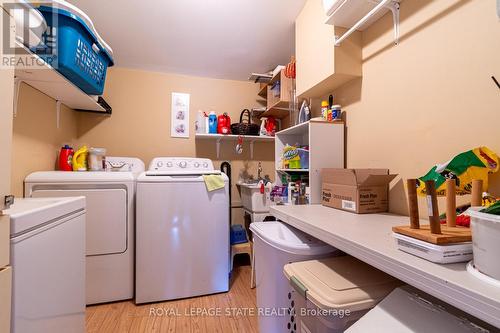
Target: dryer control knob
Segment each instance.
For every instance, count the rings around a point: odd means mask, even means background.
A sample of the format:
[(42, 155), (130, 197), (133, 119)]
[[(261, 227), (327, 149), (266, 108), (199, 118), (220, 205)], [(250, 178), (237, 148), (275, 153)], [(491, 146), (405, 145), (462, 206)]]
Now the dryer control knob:
[(171, 162), (167, 162), (167, 167), (169, 167), (169, 168), (173, 166), (173, 163)]
[(179, 166), (182, 168), (186, 168), (187, 166), (187, 162), (185, 161), (181, 161), (180, 163), (179, 161)]
[(195, 168), (199, 168), (200, 167), (200, 163), (196, 162), (195, 161), (194, 166)]
[(206, 162), (204, 162), (203, 165), (204, 168), (208, 168), (208, 163)]
[(157, 167), (162, 167), (163, 166), (163, 162), (162, 161), (158, 161), (160, 162), (157, 162)]

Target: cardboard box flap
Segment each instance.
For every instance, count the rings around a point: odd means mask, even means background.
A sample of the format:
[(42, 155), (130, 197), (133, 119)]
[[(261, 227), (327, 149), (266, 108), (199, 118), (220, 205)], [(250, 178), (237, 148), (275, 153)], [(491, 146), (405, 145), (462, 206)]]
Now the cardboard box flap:
[(369, 176), (374, 175), (386, 175), (390, 174), (388, 169), (354, 169), (356, 176), (358, 186), (359, 185), (363, 184), (368, 178)]
[(361, 186), (380, 186), (387, 185), (397, 176), (396, 174), (384, 175), (374, 175), (372, 174), (367, 177), (360, 185)]
[(351, 169), (330, 168), (326, 169), (322, 169), (321, 175), (323, 183), (333, 184), (346, 185), (355, 185), (357, 184), (355, 171)]

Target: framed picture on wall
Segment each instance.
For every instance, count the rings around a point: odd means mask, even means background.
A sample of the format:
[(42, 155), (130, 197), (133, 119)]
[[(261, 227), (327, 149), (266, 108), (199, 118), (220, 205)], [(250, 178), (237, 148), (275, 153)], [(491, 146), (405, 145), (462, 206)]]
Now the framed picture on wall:
[(182, 138), (189, 138), (189, 120), (190, 94), (172, 92), (171, 117), (171, 137)]

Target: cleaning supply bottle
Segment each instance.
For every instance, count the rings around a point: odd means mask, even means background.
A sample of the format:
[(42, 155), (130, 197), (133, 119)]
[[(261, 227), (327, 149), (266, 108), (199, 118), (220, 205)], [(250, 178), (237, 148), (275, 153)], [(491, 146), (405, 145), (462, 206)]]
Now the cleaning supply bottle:
[(206, 119), (205, 121), (206, 116), (205, 112), (204, 112), (201, 110), (198, 111), (197, 119), (195, 125), (195, 129), (197, 134), (205, 134), (207, 133), (206, 124)]
[(217, 116), (215, 112), (213, 111), (211, 111), (208, 118), (209, 122), (209, 134), (217, 134)]
[(259, 131), (260, 136), (267, 136), (268, 134), (266, 127), (267, 117), (262, 117), (261, 120), (260, 133)]
[(223, 113), (223, 114), (218, 116), (217, 125), (217, 133), (220, 134), (230, 134), (231, 130), (230, 128), (231, 124), (231, 120), (228, 114), (227, 113)]
[(321, 104), (321, 115), (324, 120), (327, 120), (328, 116), (328, 101), (324, 100)]
[(72, 161), (74, 153), (74, 150), (68, 145), (66, 145), (61, 148), (59, 156), (59, 170), (64, 171), (71, 171), (73, 170), (72, 165)]
[(88, 150), (87, 146), (84, 146), (77, 150), (73, 157), (72, 163), (73, 171), (87, 171), (87, 166)]

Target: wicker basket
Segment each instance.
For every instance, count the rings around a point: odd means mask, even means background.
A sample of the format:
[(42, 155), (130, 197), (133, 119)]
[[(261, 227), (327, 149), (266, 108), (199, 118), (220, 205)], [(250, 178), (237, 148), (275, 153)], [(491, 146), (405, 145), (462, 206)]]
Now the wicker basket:
[[(231, 125), (231, 130), (232, 134), (239, 135), (244, 135), (257, 136), (259, 135), (260, 127), (259, 125), (251, 123), (251, 114), (250, 110), (246, 109), (245, 109), (241, 112), (240, 116), (240, 120), (239, 123), (235, 123)], [(248, 117), (246, 122), (243, 121), (243, 117), (246, 113)]]

